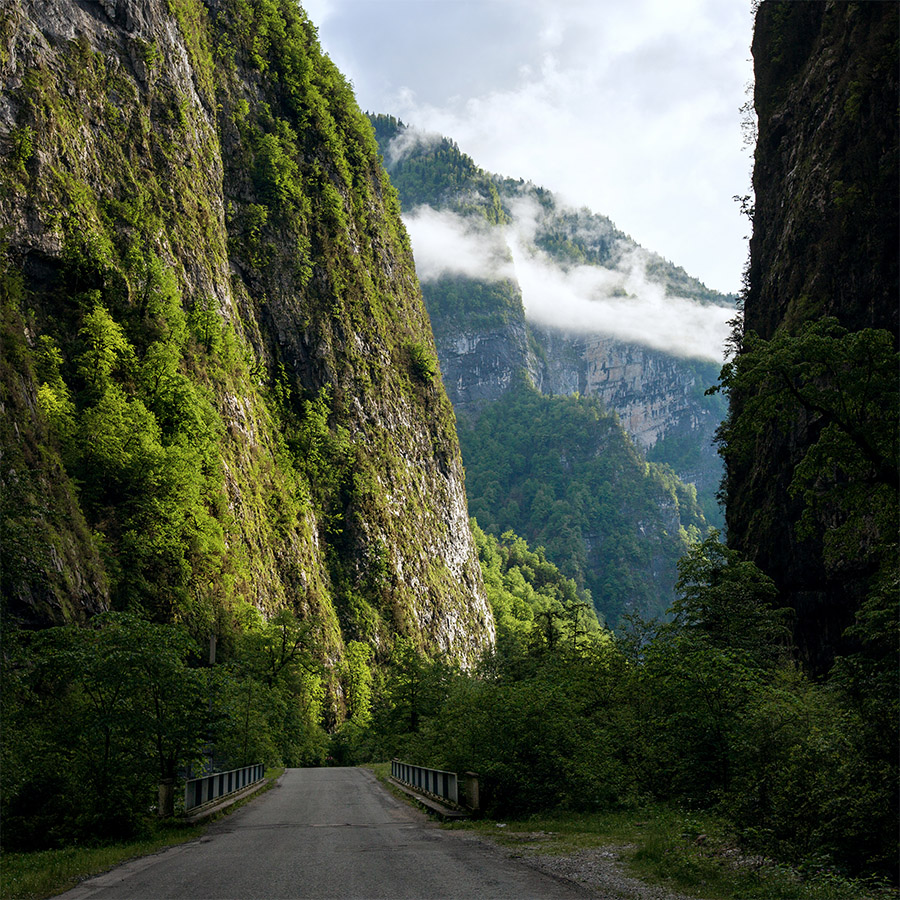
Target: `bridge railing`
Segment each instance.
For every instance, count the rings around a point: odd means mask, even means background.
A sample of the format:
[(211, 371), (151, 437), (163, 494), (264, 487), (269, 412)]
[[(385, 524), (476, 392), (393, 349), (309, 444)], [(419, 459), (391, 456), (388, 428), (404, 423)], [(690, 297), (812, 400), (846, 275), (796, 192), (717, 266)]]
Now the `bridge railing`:
[(458, 773), (417, 766), (394, 759), (391, 765), (391, 773), (393, 778), (421, 791), (449, 800), (455, 804), (459, 804)]
[(185, 812), (192, 809), (261, 781), (264, 777), (264, 765), (258, 764), (224, 772), (216, 773), (188, 780), (185, 784)]

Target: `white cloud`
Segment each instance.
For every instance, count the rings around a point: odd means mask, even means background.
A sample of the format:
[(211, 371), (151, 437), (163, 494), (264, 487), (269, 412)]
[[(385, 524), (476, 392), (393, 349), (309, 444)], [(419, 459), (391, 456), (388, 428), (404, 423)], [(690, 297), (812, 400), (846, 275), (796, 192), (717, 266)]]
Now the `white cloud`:
[(516, 276), (521, 287), (527, 318), (537, 324), (566, 331), (612, 336), (626, 342), (644, 345), (673, 355), (723, 362), (724, 343), (730, 329), (727, 323), (735, 314), (734, 309), (702, 305), (687, 298), (667, 296), (664, 287), (647, 279), (643, 261), (635, 254), (625, 259), (622, 268), (614, 270), (584, 265), (563, 271), (541, 252), (529, 251), (521, 245), (514, 245), (513, 252)]
[(446, 274), (459, 275), (482, 280), (498, 280), (514, 277), (509, 249), (500, 230), (491, 227), (485, 222), (483, 226), (472, 218), (466, 218), (447, 212), (439, 212), (427, 206), (421, 206), (404, 216), (404, 223), (410, 235), (419, 279), (425, 282), (434, 280)]
[(746, 255), (746, 227), (731, 197), (748, 191), (749, 156), (742, 152), (739, 109), (750, 76), (751, 4), (732, 0), (565, 0), (378, 0), (317, 0), (332, 9), (321, 31), (324, 45), (354, 83), (362, 108), (394, 114), (419, 128), (448, 135), (484, 169), (544, 185), (575, 206), (586, 206), (611, 218), (623, 231), (721, 291), (737, 291)]
[(443, 136), (437, 133), (428, 133), (412, 128), (407, 128), (398, 132), (396, 136), (389, 142), (385, 156), (385, 162), (388, 169), (401, 160), (412, 151), (419, 148), (426, 150), (440, 143)]
[(484, 280), (516, 279), (521, 289), (527, 318), (542, 326), (583, 333), (601, 334), (684, 357), (722, 361), (729, 320), (735, 315), (734, 309), (704, 305), (686, 298), (667, 296), (663, 286), (646, 278), (647, 253), (623, 247), (616, 269), (585, 265), (563, 268), (534, 244), (538, 208), (526, 198), (512, 206), (513, 222), (502, 230), (466, 217), (422, 206), (403, 217), (411, 238), (419, 279), (425, 283), (449, 274)]

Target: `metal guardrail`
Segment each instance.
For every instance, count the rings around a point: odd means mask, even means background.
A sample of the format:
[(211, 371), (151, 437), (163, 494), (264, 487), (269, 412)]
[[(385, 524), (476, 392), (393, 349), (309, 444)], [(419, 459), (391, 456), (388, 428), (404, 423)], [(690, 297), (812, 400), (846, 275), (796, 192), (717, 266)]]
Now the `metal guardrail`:
[(256, 783), (264, 779), (264, 766), (259, 764), (219, 773), (204, 776), (186, 781), (185, 786), (185, 811), (187, 811)]
[(438, 770), (413, 765), (394, 759), (391, 765), (391, 775), (397, 780), (410, 786), (458, 804), (459, 798), (458, 778), (457, 773)]

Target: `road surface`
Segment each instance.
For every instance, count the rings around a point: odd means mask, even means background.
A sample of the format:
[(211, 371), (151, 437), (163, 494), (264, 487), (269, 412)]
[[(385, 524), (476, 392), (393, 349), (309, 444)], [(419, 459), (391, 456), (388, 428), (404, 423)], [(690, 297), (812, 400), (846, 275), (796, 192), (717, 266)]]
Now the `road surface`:
[(573, 900), (596, 896), (575, 885), (553, 879), (465, 831), (445, 831), (384, 789), (369, 770), (350, 768), (288, 769), (276, 787), (246, 806), (213, 824), (202, 838), (126, 864), (88, 880), (61, 896), (67, 900), (289, 900), (444, 900), (502, 900)]

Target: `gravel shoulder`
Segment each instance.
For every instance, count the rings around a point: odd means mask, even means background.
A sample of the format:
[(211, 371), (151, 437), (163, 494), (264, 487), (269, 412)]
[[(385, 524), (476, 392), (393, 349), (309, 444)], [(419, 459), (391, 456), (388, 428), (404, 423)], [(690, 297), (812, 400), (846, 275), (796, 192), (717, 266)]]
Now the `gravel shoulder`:
[(627, 874), (623, 857), (626, 852), (631, 849), (631, 845), (611, 845), (583, 850), (564, 855), (547, 855), (531, 850), (521, 855), (522, 860), (530, 866), (550, 875), (568, 880), (596, 892), (606, 900), (697, 900), (697, 898), (674, 892), (662, 886), (649, 884)]

